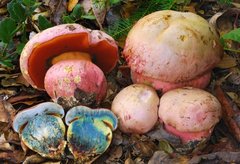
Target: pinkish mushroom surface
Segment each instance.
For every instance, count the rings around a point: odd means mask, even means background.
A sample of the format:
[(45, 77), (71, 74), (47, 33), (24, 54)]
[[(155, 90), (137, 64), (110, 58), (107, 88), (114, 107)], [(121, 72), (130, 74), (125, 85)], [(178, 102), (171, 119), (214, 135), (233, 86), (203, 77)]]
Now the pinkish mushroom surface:
[(164, 125), (165, 130), (181, 138), (182, 142), (187, 144), (188, 142), (195, 141), (207, 140), (210, 136), (212, 132), (214, 127), (219, 121), (221, 117), (221, 106), (218, 100), (213, 95), (206, 91), (195, 88), (187, 87), (183, 88), (175, 89), (165, 93), (160, 100), (160, 104), (158, 113), (160, 120)]
[(120, 130), (126, 133), (135, 133), (142, 134), (147, 132), (153, 128), (153, 127), (156, 123), (158, 119), (158, 114), (157, 114), (159, 102), (159, 98), (155, 90), (151, 87), (146, 85), (140, 84), (134, 84), (125, 88), (119, 92), (113, 100), (111, 109), (116, 116), (118, 117), (119, 121), (119, 126)]
[(132, 79), (134, 83), (143, 83), (151, 85), (155, 88), (164, 92), (168, 91), (168, 90), (185, 86), (191, 86), (199, 88), (203, 88), (207, 86), (210, 80), (212, 68), (220, 61), (223, 51), (217, 34), (213, 27), (203, 18), (193, 13), (187, 12), (180, 12), (168, 10), (158, 11), (148, 15), (139, 20), (130, 31), (127, 37), (124, 49), (123, 54), (131, 69)]
[(20, 59), (20, 65), (21, 71), (24, 77), (34, 88), (39, 89), (44, 89), (44, 78), (47, 71), (51, 66), (58, 62), (62, 60), (71, 59), (80, 60), (84, 59), (91, 60), (106, 73), (110, 72), (115, 66), (117, 62), (118, 58), (118, 48), (113, 38), (101, 31), (97, 30), (91, 30), (84, 27), (78, 24), (62, 24), (45, 30), (39, 33), (32, 38), (25, 46), (21, 54)]
[(107, 83), (106, 79), (102, 70), (90, 61), (82, 60), (66, 60), (58, 62), (54, 65), (47, 71), (44, 82), (45, 89), (52, 99), (57, 102), (62, 100), (64, 106), (64, 102), (69, 104), (67, 106), (71, 107), (80, 104), (89, 105), (94, 104), (98, 104), (105, 97), (107, 88)]

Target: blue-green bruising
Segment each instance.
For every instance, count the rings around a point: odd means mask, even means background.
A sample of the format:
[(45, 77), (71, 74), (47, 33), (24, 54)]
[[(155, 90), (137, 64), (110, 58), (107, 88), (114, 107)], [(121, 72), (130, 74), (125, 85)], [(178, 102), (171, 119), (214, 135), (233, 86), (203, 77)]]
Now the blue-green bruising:
[(47, 155), (58, 148), (59, 145), (64, 138), (65, 132), (64, 125), (61, 119), (55, 116), (49, 115), (39, 115), (34, 117), (34, 119), (31, 119), (23, 130), (22, 133), (22, 139), (27, 146), (31, 149), (39, 153), (40, 154), (45, 154)]
[[(69, 141), (72, 145), (74, 150), (81, 153), (87, 153), (85, 152), (100, 154), (104, 152), (108, 147), (110, 143), (109, 139), (102, 131), (102, 129), (98, 129), (98, 127), (96, 127), (94, 123), (94, 119), (86, 117), (84, 119), (80, 119), (75, 121), (70, 125), (71, 131), (72, 132), (68, 139)], [(111, 131), (109, 128), (109, 133), (111, 133)]]
[(107, 122), (111, 124), (111, 129), (114, 130), (117, 128), (118, 121), (116, 117), (110, 110), (106, 109), (101, 109), (99, 110), (95, 109), (91, 109), (85, 106), (79, 106), (71, 109), (71, 112), (68, 113), (69, 116), (73, 118), (97, 118)]

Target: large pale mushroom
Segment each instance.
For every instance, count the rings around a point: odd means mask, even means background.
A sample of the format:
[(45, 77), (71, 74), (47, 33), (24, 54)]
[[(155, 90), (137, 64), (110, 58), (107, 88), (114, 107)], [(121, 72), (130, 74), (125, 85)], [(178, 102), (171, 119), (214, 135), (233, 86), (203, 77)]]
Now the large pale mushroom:
[(180, 12), (168, 10), (155, 12), (144, 17), (138, 21), (130, 31), (127, 37), (124, 49), (123, 54), (131, 69), (131, 75), (134, 83), (143, 83), (151, 85), (155, 88), (164, 92), (168, 91), (168, 90), (185, 86), (191, 86), (199, 88), (203, 88), (207, 86), (210, 80), (212, 68), (220, 61), (223, 51), (217, 34), (213, 27), (203, 18), (193, 13), (187, 12)]

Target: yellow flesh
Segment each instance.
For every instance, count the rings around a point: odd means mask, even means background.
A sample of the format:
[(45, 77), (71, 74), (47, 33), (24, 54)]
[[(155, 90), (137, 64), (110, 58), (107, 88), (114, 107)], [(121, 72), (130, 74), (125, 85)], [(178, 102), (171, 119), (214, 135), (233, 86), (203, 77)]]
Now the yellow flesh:
[(63, 53), (53, 58), (51, 62), (52, 64), (53, 65), (61, 61), (66, 60), (72, 59), (79, 60), (84, 60), (91, 61), (91, 57), (90, 54), (89, 54), (85, 52), (67, 52)]

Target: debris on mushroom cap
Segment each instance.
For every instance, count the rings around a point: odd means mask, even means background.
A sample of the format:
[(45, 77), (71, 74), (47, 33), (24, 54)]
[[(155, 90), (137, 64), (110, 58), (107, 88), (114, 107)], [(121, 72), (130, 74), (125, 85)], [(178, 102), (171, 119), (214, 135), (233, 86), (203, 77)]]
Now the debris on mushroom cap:
[(97, 30), (91, 30), (84, 27), (78, 24), (63, 24), (45, 30), (40, 33), (36, 35), (27, 43), (22, 52), (20, 58), (20, 67), (23, 75), (28, 82), (34, 87), (40, 89), (44, 89), (44, 77), (47, 70), (51, 65), (49, 65), (49, 61), (56, 56), (66, 52), (75, 51), (85, 52), (90, 54), (96, 65), (98, 65), (104, 72), (108, 72), (112, 70), (115, 66), (117, 62), (118, 58), (118, 48), (113, 38), (101, 31)]
[[(195, 88), (187, 87), (183, 88), (175, 89), (165, 93), (160, 100), (160, 104), (158, 113), (159, 115), (160, 121), (164, 123), (166, 130), (170, 131), (176, 135), (179, 135), (184, 141), (191, 140), (191, 137), (199, 138), (209, 136), (211, 133), (216, 123), (218, 123), (221, 117), (221, 105), (218, 100), (214, 96), (207, 92), (203, 90)], [(184, 135), (181, 135), (182, 131)]]
[(52, 114), (57, 115), (61, 118), (65, 117), (64, 116), (64, 112), (63, 107), (55, 103), (51, 102), (45, 102), (40, 104), (39, 104), (30, 108), (28, 108), (20, 112), (15, 116), (12, 127), (13, 127), (14, 131), (18, 133), (20, 132), (22, 126), (24, 125), (35, 116), (43, 114)]
[(155, 124), (156, 123), (158, 118), (158, 114), (157, 114), (159, 102), (159, 98), (155, 90), (151, 87), (146, 85), (140, 84), (134, 84), (125, 88), (119, 92), (113, 100), (111, 110), (112, 110), (114, 114), (116, 114), (119, 119), (119, 129), (126, 133), (145, 133), (152, 129)]
[(30, 108), (18, 113), (14, 120), (13, 125), (13, 129), (20, 134), (22, 143), (32, 150), (44, 157), (56, 159), (60, 159), (64, 153), (64, 150), (66, 146), (66, 142), (64, 139), (65, 131), (65, 126), (61, 118), (64, 116), (64, 112), (63, 108), (59, 105), (51, 102), (46, 102)]
[(73, 155), (75, 159), (81, 162), (91, 162), (93, 161), (106, 151), (110, 144), (112, 139), (112, 131), (117, 128), (118, 121), (116, 117), (110, 110), (101, 108), (92, 110), (92, 109), (85, 106), (76, 106), (78, 107), (71, 108), (66, 115), (65, 122), (69, 127), (68, 128), (67, 134), (68, 146)]
[(78, 105), (93, 105), (97, 104), (105, 97), (107, 88), (107, 82), (104, 74), (101, 69), (96, 66), (96, 65), (89, 61), (79, 60), (78, 61), (74, 60), (67, 60), (56, 63), (47, 71), (44, 82), (45, 88), (47, 92), (54, 101), (58, 102), (59, 99), (66, 100), (70, 105), (70, 107)]
[(175, 83), (184, 82), (198, 78), (207, 73), (220, 61), (223, 51), (217, 34), (213, 27), (203, 18), (193, 13), (185, 12), (180, 12), (167, 10), (152, 13), (139, 20), (130, 31), (127, 37), (125, 46), (123, 52), (123, 54), (132, 70), (132, 73), (139, 74), (147, 78), (151, 78), (168, 83)]

